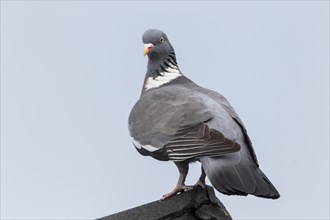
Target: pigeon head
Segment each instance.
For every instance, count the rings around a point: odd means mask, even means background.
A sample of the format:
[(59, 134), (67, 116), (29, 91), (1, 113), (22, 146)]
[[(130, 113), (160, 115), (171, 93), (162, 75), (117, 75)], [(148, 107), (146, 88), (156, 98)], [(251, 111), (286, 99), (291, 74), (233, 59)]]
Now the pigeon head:
[(172, 65), (177, 66), (177, 64), (174, 50), (171, 44), (170, 43), (168, 38), (165, 33), (159, 30), (155, 29), (150, 29), (146, 31), (145, 31), (142, 37), (142, 40), (144, 44), (144, 53), (145, 57), (147, 54), (149, 61), (148, 66), (149, 71), (153, 72), (152, 73), (157, 75), (161, 70), (161, 68), (166, 68), (166, 66)]
[(166, 34), (159, 30), (154, 29), (150, 29), (146, 31), (145, 31), (142, 38), (145, 47), (144, 48), (144, 55), (148, 55), (148, 57), (152, 59), (153, 58), (157, 59), (158, 58), (163, 58), (163, 57), (168, 55), (173, 48), (172, 47), (166, 35)]

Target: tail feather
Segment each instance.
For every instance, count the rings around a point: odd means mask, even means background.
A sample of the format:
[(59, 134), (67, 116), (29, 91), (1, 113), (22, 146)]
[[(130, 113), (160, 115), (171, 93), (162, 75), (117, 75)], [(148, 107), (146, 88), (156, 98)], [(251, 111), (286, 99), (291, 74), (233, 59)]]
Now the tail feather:
[(217, 187), (211, 182), (214, 187), (219, 191), (218, 188), (222, 189), (226, 189), (222, 191), (221, 192), (227, 195), (234, 195), (232, 194), (239, 195), (248, 195), (244, 192), (236, 190), (240, 187), (240, 184), (236, 182), (236, 185), (232, 179), (228, 174), (227, 176), (223, 173), (225, 172), (216, 172), (214, 178), (212, 179), (220, 179), (223, 181), (217, 181), (216, 184)]
[(276, 188), (275, 187), (270, 181), (264, 173), (259, 169), (259, 171), (262, 175), (263, 176), (263, 180), (267, 183), (268, 188), (270, 189), (267, 195), (269, 197), (267, 198), (277, 199), (281, 196), (280, 195)]
[(280, 197), (279, 193), (263, 172), (259, 169), (257, 165), (249, 161), (241, 162), (237, 164), (225, 164), (221, 162), (219, 163), (220, 158), (201, 158), (201, 162), (206, 174), (210, 181), (213, 186), (220, 192), (227, 195), (246, 195), (250, 194), (259, 197), (267, 198), (276, 199)]

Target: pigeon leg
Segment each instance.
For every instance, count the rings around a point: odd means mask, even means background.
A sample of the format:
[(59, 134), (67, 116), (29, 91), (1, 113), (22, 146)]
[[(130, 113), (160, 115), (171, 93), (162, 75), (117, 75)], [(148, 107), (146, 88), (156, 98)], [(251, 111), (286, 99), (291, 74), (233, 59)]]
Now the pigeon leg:
[(189, 168), (189, 163), (183, 161), (181, 162), (174, 162), (178, 168), (179, 172), (180, 173), (178, 182), (174, 189), (169, 193), (162, 196), (161, 200), (164, 200), (169, 198), (177, 194), (177, 193), (191, 190), (192, 188), (191, 186), (187, 186), (185, 185), (185, 181)]
[(201, 189), (205, 189), (206, 185), (205, 181), (206, 175), (204, 170), (202, 166), (201, 169), (201, 177), (200, 175), (199, 179), (195, 185), (195, 186), (199, 186), (203, 188)]

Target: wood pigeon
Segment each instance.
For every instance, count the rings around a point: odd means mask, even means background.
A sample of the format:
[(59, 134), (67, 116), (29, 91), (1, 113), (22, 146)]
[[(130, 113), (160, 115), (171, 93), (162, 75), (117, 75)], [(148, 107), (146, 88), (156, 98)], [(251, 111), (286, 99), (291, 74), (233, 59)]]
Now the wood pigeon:
[(149, 156), (162, 161), (173, 161), (179, 169), (179, 179), (177, 184), (171, 192), (162, 196), (163, 200), (184, 191), (190, 190), (192, 186), (186, 186), (185, 181), (188, 171), (189, 163), (197, 161), (201, 162), (201, 175), (196, 184), (204, 188), (206, 175), (212, 184), (219, 192), (228, 195), (246, 195), (251, 194), (259, 197), (275, 199), (280, 197), (279, 193), (267, 177), (260, 169), (252, 144), (244, 125), (238, 115), (226, 99), (219, 93), (199, 86), (182, 74), (178, 66), (174, 50), (165, 33), (155, 29), (149, 29), (143, 33), (144, 55), (148, 55), (148, 64), (140, 98), (131, 111), (128, 122), (130, 134), (134, 145), (138, 152), (145, 156)]

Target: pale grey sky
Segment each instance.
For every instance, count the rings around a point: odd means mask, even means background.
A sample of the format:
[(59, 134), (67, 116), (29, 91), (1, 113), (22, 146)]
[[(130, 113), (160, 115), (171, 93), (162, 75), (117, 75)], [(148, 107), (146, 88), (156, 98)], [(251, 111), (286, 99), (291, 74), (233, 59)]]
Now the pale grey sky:
[[(143, 57), (142, 33), (148, 28), (157, 28), (166, 32), (176, 51), (179, 66), (184, 74), (200, 85), (216, 90), (227, 97), (245, 123), (257, 154), (261, 168), (281, 193), (281, 198), (275, 201), (252, 197), (227, 196), (216, 193), (235, 219), (329, 219), (329, 1), (223, 1), (195, 2), (73, 1), (1, 1), (1, 219), (90, 219), (100, 217), (156, 200), (173, 188), (179, 175), (173, 163), (157, 161), (140, 155), (133, 147), (127, 129), (128, 114), (139, 96), (146, 68), (147, 58)], [(199, 166), (196, 162), (191, 168), (187, 182), (193, 185), (199, 175)]]

